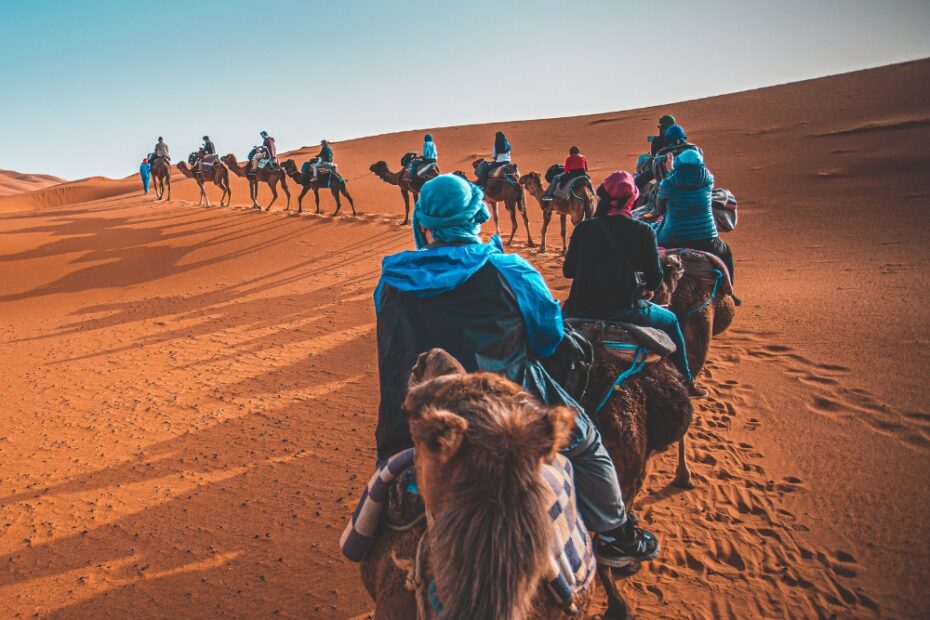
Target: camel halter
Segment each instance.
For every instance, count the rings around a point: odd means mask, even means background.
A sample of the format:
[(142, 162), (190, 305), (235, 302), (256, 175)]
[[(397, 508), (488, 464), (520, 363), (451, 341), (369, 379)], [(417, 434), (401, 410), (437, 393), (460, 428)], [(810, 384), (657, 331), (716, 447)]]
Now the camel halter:
[(708, 299), (698, 306), (688, 311), (687, 315), (695, 314), (703, 310), (712, 302), (716, 295), (718, 288), (724, 274), (718, 269), (714, 269), (713, 271), (715, 279), (713, 287)]
[[(414, 593), (417, 607), (417, 620), (429, 620), (430, 616), (428, 606), (433, 608), (439, 614), (438, 599), (435, 599), (435, 582), (428, 585), (423, 580), (425, 557), (425, 552), (428, 529), (425, 528), (418, 541), (414, 559), (412, 561), (398, 558), (392, 549), (391, 558), (396, 567), (405, 572), (405, 580), (404, 585), (406, 590)], [(410, 529), (409, 525), (403, 529)]]

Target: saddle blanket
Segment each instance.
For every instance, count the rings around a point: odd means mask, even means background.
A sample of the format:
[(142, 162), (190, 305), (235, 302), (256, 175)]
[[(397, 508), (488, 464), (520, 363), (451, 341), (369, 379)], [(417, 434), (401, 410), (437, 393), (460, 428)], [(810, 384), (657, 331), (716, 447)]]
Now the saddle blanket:
[[(593, 187), (590, 178), (586, 175), (585, 175), (572, 178), (561, 184), (557, 185), (553, 195), (557, 198), (567, 201), (570, 199), (573, 188), (577, 186), (581, 183), (587, 184), (593, 191)], [(560, 175), (552, 182), (559, 183), (562, 177)]]
[(429, 162), (420, 162), (415, 159), (412, 165), (413, 167), (414, 176), (418, 177), (422, 177), (431, 167), (436, 166), (435, 162), (427, 161)]
[(724, 294), (732, 294), (733, 290), (729, 272), (724, 262), (717, 256), (711, 253), (687, 248), (672, 248), (668, 249), (659, 247), (660, 257), (669, 254), (677, 254), (681, 259), (685, 274), (706, 283), (711, 284), (715, 282), (717, 278), (715, 271), (721, 272), (719, 287)]
[[(595, 562), (592, 541), (577, 509), (572, 465), (568, 459), (558, 454), (552, 461), (543, 464), (541, 473), (553, 494), (553, 502), (548, 512), (552, 522), (554, 541), (552, 561), (545, 577), (550, 592), (557, 602), (565, 606), (571, 605), (574, 596), (587, 588), (595, 572)], [(351, 561), (359, 562), (364, 558), (373, 541), (386, 504), (389, 489), (398, 476), (414, 463), (414, 449), (410, 448), (393, 456), (375, 472), (365, 489), (353, 514), (340, 539), (342, 554)]]
[[(595, 347), (603, 346), (604, 341), (618, 342), (645, 348), (648, 354), (644, 361), (646, 365), (656, 362), (674, 353), (677, 349), (673, 340), (664, 332), (653, 327), (641, 326), (626, 322), (571, 318), (565, 321), (583, 336)], [(635, 357), (635, 349), (616, 349), (611, 351), (612, 355), (631, 363)]]

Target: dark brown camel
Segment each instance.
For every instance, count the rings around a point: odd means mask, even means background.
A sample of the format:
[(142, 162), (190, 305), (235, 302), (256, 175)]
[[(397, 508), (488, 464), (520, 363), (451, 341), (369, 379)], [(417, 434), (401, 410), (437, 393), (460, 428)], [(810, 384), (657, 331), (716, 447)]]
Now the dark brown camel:
[(353, 216), (357, 214), (354, 206), (354, 202), (348, 191), (346, 181), (330, 170), (325, 168), (320, 168), (317, 180), (312, 180), (312, 174), (309, 170), (305, 173), (301, 172), (293, 159), (287, 159), (281, 165), (285, 172), (297, 184), (304, 187), (298, 197), (298, 213), (302, 213), (302, 199), (311, 189), (314, 194), (317, 214), (321, 213), (320, 206), (319, 189), (328, 187), (336, 203), (336, 208), (333, 215), (338, 215), (341, 208), (341, 195), (347, 198), (352, 209)]
[[(514, 164), (512, 173), (488, 177), (484, 190), (485, 200), (490, 204), (496, 234), (500, 234), (497, 202), (503, 202), (510, 216), (512, 224), (512, 232), (505, 244), (511, 244), (518, 228), (516, 213), (518, 208), (522, 216), (527, 233), (527, 247), (534, 247), (525, 206), (525, 198), (523, 187), (520, 183), (520, 175)], [(501, 172), (501, 167), (493, 172)]]
[(248, 174), (251, 168), (251, 161), (240, 167), (233, 153), (222, 156), (221, 161), (236, 175), (247, 179), (249, 183), (250, 195), (255, 209), (262, 209), (257, 200), (258, 196), (258, 186), (259, 182), (267, 183), (273, 195), (272, 200), (264, 210), (269, 210), (278, 197), (276, 187), (279, 182), (287, 197), (287, 211), (289, 208), (290, 194), (286, 184), (287, 174), (280, 168), (271, 169), (267, 167), (260, 168), (255, 175)]
[[(736, 307), (732, 297), (719, 289), (714, 293), (714, 285), (688, 275), (683, 268), (681, 259), (673, 253), (663, 256), (664, 279), (662, 284), (655, 294), (653, 300), (656, 304), (667, 304), (678, 318), (686, 344), (688, 363), (694, 377), (700, 372), (707, 358), (712, 337), (725, 331), (733, 321)], [(693, 488), (692, 476), (687, 464), (685, 438), (679, 441), (679, 461), (674, 484), (683, 488)]]
[(170, 162), (165, 157), (156, 157), (152, 163), (151, 168), (151, 172), (156, 196), (156, 200), (162, 200), (165, 196), (165, 191), (167, 187), (167, 200), (171, 200), (171, 175)]
[(572, 223), (576, 225), (593, 214), (596, 203), (596, 196), (586, 183), (578, 192), (573, 192), (568, 201), (560, 198), (554, 198), (548, 201), (543, 201), (542, 198), (545, 192), (540, 175), (536, 172), (530, 172), (520, 177), (520, 183), (539, 203), (544, 215), (541, 234), (540, 251), (546, 252), (547, 232), (553, 213), (559, 214), (561, 225), (562, 253), (564, 254), (567, 248), (566, 225), (566, 218), (570, 215)]
[(208, 172), (204, 174), (201, 166), (197, 166), (196, 171), (190, 168), (186, 162), (182, 161), (177, 164), (178, 168), (184, 176), (194, 179), (198, 184), (200, 191), (200, 198), (196, 206), (202, 206), (203, 202), (206, 201), (206, 206), (211, 207), (210, 201), (205, 189), (205, 182), (212, 182), (223, 191), (220, 202), (220, 207), (228, 206), (231, 199), (231, 188), (229, 182), (229, 170), (222, 161), (217, 160), (212, 167), (208, 168)]
[[(411, 387), (404, 404), (416, 450), (417, 485), (426, 507), (426, 524), (400, 531), (384, 528), (361, 564), (362, 581), (375, 602), (375, 619), (406, 618), (424, 620), (437, 617), (429, 601), (431, 582), (443, 607), (443, 619), (501, 618), (510, 620), (569, 618), (567, 610), (554, 604), (543, 579), (552, 557), (551, 523), (547, 511), (553, 499), (541, 472), (542, 461), (552, 458), (569, 437), (574, 421), (574, 412), (564, 407), (547, 407), (530, 398), (517, 385), (493, 373), (465, 374), (460, 364), (445, 352), (435, 349), (420, 356), (411, 376)], [(584, 615), (591, 597), (593, 584), (575, 597), (574, 605)]]
[(419, 191), (425, 182), (439, 175), (440, 171), (438, 165), (434, 164), (421, 175), (414, 176), (412, 180), (409, 176), (407, 165), (410, 160), (411, 155), (415, 156), (415, 153), (407, 153), (402, 159), (402, 168), (397, 172), (391, 171), (385, 161), (377, 161), (368, 168), (383, 181), (399, 187), (405, 204), (405, 218), (402, 224), (405, 225), (409, 223), (410, 203), (410, 194), (413, 195), (414, 202), (418, 201)]

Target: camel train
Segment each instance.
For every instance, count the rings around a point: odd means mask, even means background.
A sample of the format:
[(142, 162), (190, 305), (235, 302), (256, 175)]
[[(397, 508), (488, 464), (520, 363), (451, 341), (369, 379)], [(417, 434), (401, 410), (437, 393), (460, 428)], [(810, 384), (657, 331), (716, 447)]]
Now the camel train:
[[(608, 607), (602, 618), (632, 617), (615, 581), (638, 571), (638, 561), (620, 569), (595, 564), (591, 538), (575, 512), (571, 465), (560, 455), (575, 421), (573, 410), (548, 406), (527, 397), (520, 387), (495, 373), (469, 373), (447, 352), (437, 349), (421, 354), (413, 370), (404, 406), (415, 448), (390, 459), (375, 475), (342, 538), (343, 553), (360, 563), (361, 578), (375, 605), (374, 618), (586, 618), (597, 582), (605, 591)], [(596, 421), (615, 468), (630, 519), (636, 520), (635, 501), (645, 482), (650, 458), (677, 443), (678, 463), (672, 484), (687, 489), (694, 485), (686, 454), (686, 436), (695, 412), (684, 379), (661, 348), (649, 348), (630, 328), (603, 321), (570, 319), (569, 324), (591, 346), (579, 402)], [(679, 248), (662, 252), (663, 279), (652, 300), (674, 311), (684, 336), (689, 364), (695, 376), (703, 369), (713, 337), (730, 327), (737, 308), (726, 266), (712, 255)], [(553, 215), (559, 215), (563, 255), (567, 247), (567, 219), (575, 226), (594, 215), (598, 197), (590, 180), (550, 195), (552, 179), (533, 171), (523, 174), (508, 160), (485, 176), (484, 197), (499, 235), (498, 203), (503, 202), (511, 219), (510, 245), (523, 221), (527, 247), (534, 247), (524, 195), (533, 196), (543, 214), (539, 252), (547, 252), (547, 233)], [(211, 168), (178, 163), (179, 171), (199, 184), (201, 203), (211, 206), (204, 185), (211, 182), (222, 190), (221, 206), (230, 204), (229, 172), (248, 178), (252, 207), (259, 210), (258, 185), (265, 182), (273, 194), (265, 212), (276, 202), (279, 183), (291, 208), (287, 177), (300, 186), (297, 214), (307, 193), (313, 191), (317, 214), (321, 213), (319, 191), (329, 189), (339, 215), (344, 198), (357, 214), (345, 178), (326, 166), (311, 174), (316, 158), (300, 166), (293, 159), (252, 172), (228, 153)], [(395, 172), (383, 159), (370, 165), (370, 172), (401, 191), (405, 211), (403, 226), (410, 223), (410, 197), (415, 203), (424, 184), (442, 173), (435, 160), (422, 162), (410, 151)], [(152, 169), (158, 199), (170, 194), (170, 167), (164, 162)], [(385, 504), (366, 526), (365, 499)], [(564, 508), (568, 526), (558, 524), (551, 514), (554, 503)], [(409, 481), (415, 472), (417, 498), (409, 493)]]

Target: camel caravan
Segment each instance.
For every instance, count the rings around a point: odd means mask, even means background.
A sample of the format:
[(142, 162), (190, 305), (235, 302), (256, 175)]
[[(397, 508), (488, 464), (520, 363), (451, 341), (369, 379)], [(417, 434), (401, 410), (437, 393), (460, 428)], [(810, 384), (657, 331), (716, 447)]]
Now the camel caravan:
[[(687, 140), (683, 127), (665, 115), (634, 173), (616, 170), (596, 185), (580, 148), (571, 146), (566, 162), (521, 175), (504, 132), (496, 133), (489, 158), (473, 162), (474, 179), (464, 172), (441, 173), (436, 140), (427, 133), (421, 152), (404, 153), (397, 170), (378, 160), (368, 170), (401, 192), (416, 249), (385, 257), (374, 294), (380, 398), (376, 431), (377, 466), (339, 541), (344, 556), (360, 565), (361, 578), (374, 603), (374, 618), (510, 619), (588, 617), (598, 586), (606, 593), (606, 618), (632, 617), (616, 580), (630, 577), (661, 552), (660, 536), (640, 526), (634, 504), (646, 481), (649, 459), (677, 443), (678, 465), (672, 484), (685, 489), (695, 487), (686, 454), (686, 435), (695, 414), (693, 401), (709, 394), (698, 381), (714, 337), (730, 327), (740, 302), (733, 292), (733, 254), (718, 234), (736, 228), (736, 200), (728, 190), (716, 188), (701, 149)], [(343, 198), (356, 208), (327, 141), (309, 162), (278, 161), (273, 139), (262, 131), (263, 142), (240, 164), (232, 154), (217, 158), (210, 139), (178, 169), (197, 180), (204, 201), (206, 181), (221, 187), (228, 205), (230, 172), (248, 178), (253, 206), (258, 210), (258, 184), (267, 183), (276, 201), (278, 182), (290, 201), (287, 177), (302, 188), (297, 205), (312, 190), (320, 214), (319, 190), (329, 189), (339, 214)], [(534, 247), (524, 193), (533, 197), (544, 215), (539, 252), (545, 252), (548, 227), (554, 214), (560, 215), (564, 276), (573, 282), (564, 304), (554, 299), (541, 274), (519, 254), (504, 252), (496, 206), (502, 202), (512, 221), (506, 244), (512, 244), (522, 218), (529, 247)], [(151, 171), (171, 195), (167, 148), (159, 138)], [(481, 237), (482, 224), (494, 220), (491, 239)], [(575, 227), (568, 239), (567, 220)]]

